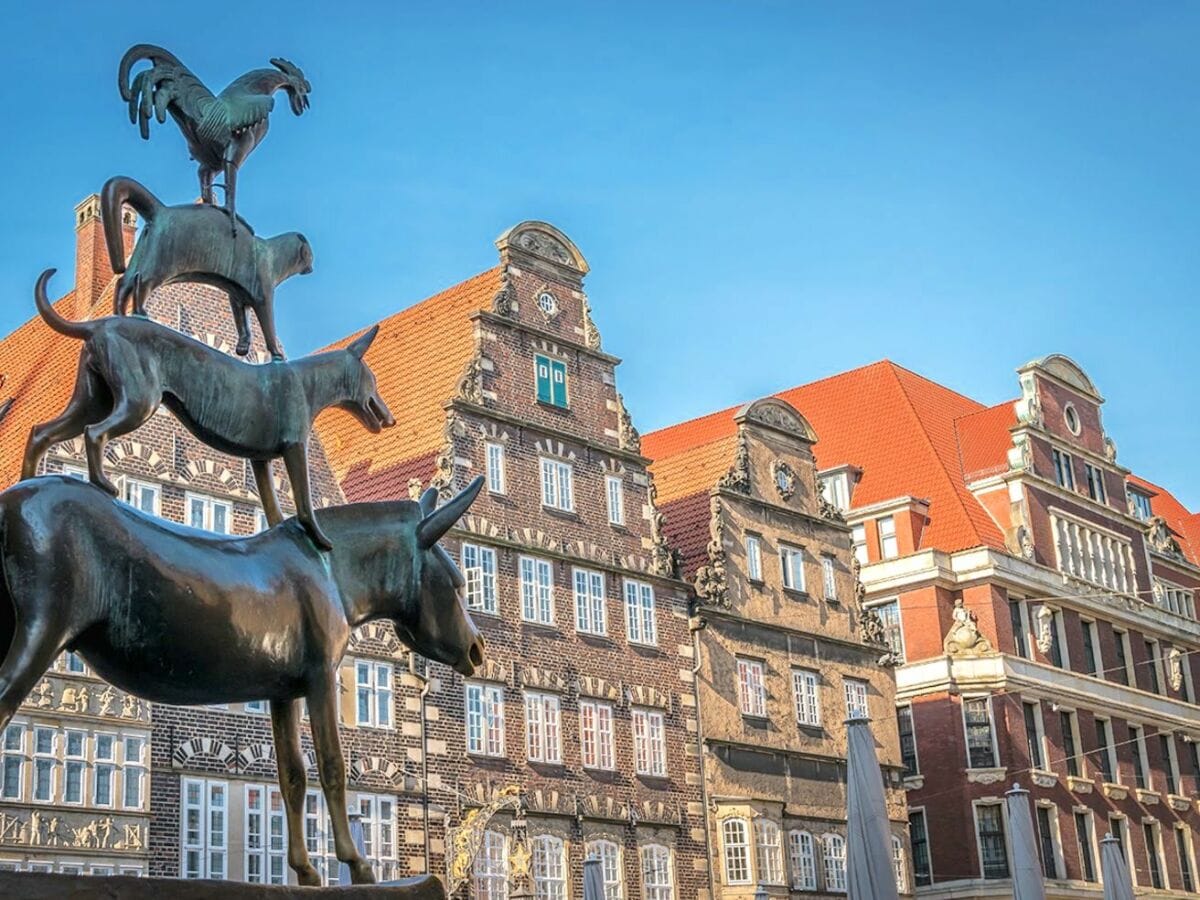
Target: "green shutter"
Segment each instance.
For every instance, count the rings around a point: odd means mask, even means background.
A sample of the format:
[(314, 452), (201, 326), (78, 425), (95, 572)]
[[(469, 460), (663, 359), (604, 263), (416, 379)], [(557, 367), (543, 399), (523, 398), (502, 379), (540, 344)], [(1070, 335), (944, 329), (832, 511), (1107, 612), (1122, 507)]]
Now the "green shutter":
[(536, 355), (535, 360), (537, 399), (540, 402), (548, 403), (552, 402), (551, 374), (551, 362), (545, 357)]
[(566, 376), (566, 368), (564, 363), (556, 361), (550, 363), (552, 382), (552, 401), (554, 405), (565, 408), (567, 405)]

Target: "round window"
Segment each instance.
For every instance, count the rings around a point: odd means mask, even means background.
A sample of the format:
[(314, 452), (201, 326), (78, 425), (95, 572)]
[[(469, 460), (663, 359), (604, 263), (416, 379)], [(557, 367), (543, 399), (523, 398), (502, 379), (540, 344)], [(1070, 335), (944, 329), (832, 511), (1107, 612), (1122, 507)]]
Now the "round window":
[(552, 315), (556, 313), (557, 309), (557, 301), (553, 294), (548, 291), (544, 291), (537, 297), (537, 303), (540, 310), (547, 315)]
[(1072, 434), (1078, 435), (1082, 429), (1077, 411), (1073, 405), (1069, 403), (1064, 408), (1064, 417), (1066, 425)]

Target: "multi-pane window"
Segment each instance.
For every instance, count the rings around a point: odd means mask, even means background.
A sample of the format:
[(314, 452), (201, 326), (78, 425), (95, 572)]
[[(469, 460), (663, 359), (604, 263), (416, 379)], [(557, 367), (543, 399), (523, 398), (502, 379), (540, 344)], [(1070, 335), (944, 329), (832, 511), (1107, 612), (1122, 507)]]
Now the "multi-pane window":
[(560, 701), (558, 695), (529, 692), (525, 694), (526, 748), (527, 758), (531, 761), (558, 764), (562, 762)]
[(1142, 521), (1146, 521), (1152, 517), (1151, 498), (1145, 494), (1130, 488), (1128, 493), (1132, 506), (1134, 515)]
[(124, 481), (123, 495), (125, 502), (143, 512), (155, 515), (160, 515), (161, 503), (161, 487), (155, 484), (126, 477)]
[(759, 582), (763, 581), (761, 546), (761, 539), (756, 535), (746, 535), (747, 577), (752, 581)]
[(1026, 701), (1022, 703), (1026, 733), (1028, 753), (1031, 767), (1040, 770), (1047, 769), (1045, 753), (1040, 701)]
[(766, 696), (763, 673), (763, 662), (755, 660), (737, 659), (737, 666), (739, 707), (743, 715), (761, 718), (766, 718)]
[(540, 466), (541, 472), (542, 502), (545, 507), (567, 511), (573, 511), (573, 466), (569, 463), (542, 457)]
[(898, 598), (871, 604), (870, 608), (878, 615), (884, 631), (884, 637), (894, 659), (901, 663), (905, 661), (905, 650), (900, 607)]
[(122, 770), (122, 806), (127, 809), (142, 809), (146, 774), (146, 743), (144, 738), (127, 735), (122, 739), (124, 764)]
[(865, 566), (869, 561), (865, 528), (864, 524), (852, 525), (852, 551), (854, 556), (860, 564)]
[(467, 605), (469, 609), (493, 614), (497, 612), (496, 572), (497, 574), (496, 553), (494, 548), (464, 542), (461, 549), (462, 568), (466, 584)]
[(919, 774), (919, 766), (912, 709), (911, 705), (906, 704), (897, 707), (897, 718), (901, 758), (905, 777)]
[(603, 636), (607, 631), (605, 608), (605, 594), (604, 575), (600, 572), (578, 568), (573, 571), (575, 605), (576, 609), (576, 626), (578, 631)]
[(1143, 726), (1130, 724), (1129, 729), (1129, 743), (1134, 761), (1135, 784), (1138, 788), (1145, 789), (1149, 788), (1149, 766)]
[(857, 679), (843, 678), (847, 718), (851, 719), (860, 718), (869, 718), (868, 692), (867, 682)]
[(1160, 675), (1161, 663), (1158, 640), (1145, 640), (1145, 646), (1146, 664), (1151, 692), (1163, 694), (1162, 680)]
[(796, 669), (792, 673), (797, 723), (812, 727), (818, 727), (821, 723), (819, 689), (819, 674), (813, 671)]
[(749, 832), (746, 821), (730, 817), (722, 823), (722, 838), (724, 857), (726, 883), (732, 885), (751, 883)]
[(1030, 658), (1027, 620), (1026, 622), (1027, 610), (1023, 599), (1009, 599), (1010, 622), (1014, 640), (1014, 649), (1017, 655), (1026, 659)]
[(1009, 868), (1002, 805), (998, 803), (980, 804), (975, 806), (977, 836), (982, 865), (983, 878), (1009, 878)]
[(42, 726), (33, 728), (34, 747), (32, 799), (37, 802), (52, 802), (54, 793), (54, 774), (57, 767), (55, 729)]
[(1088, 493), (1090, 498), (1103, 504), (1107, 502), (1103, 470), (1089, 463), (1085, 463), (1085, 475)]
[(906, 890), (907, 884), (907, 868), (905, 864), (903, 843), (898, 836), (894, 835), (891, 837), (893, 866), (897, 890), (902, 893)]
[(72, 651), (66, 651), (60, 658), (58, 667), (63, 671), (75, 674), (86, 674), (86, 666), (82, 658), (76, 653)]
[(962, 705), (967, 748), (968, 764), (969, 768), (993, 768), (997, 766), (994, 737), (991, 719), (991, 706), (990, 697), (964, 698)]
[(626, 579), (624, 583), (627, 635), (630, 642), (648, 645), (656, 645), (657, 639), (654, 592), (652, 586), (646, 583)]
[(755, 846), (758, 884), (784, 885), (781, 838), (779, 826), (770, 820), (759, 818), (754, 821)]
[(535, 900), (565, 900), (566, 892), (565, 854), (563, 841), (557, 837), (549, 835), (539, 835), (533, 838), (533, 865), (532, 869)]
[(466, 735), (467, 751), (474, 754), (497, 757), (504, 756), (504, 717), (503, 688), (498, 685), (475, 683), (467, 683), (466, 688), (466, 704), (467, 722)]
[(183, 878), (224, 880), (227, 876), (228, 822), (228, 784), (222, 781), (184, 778), (182, 783), (181, 824), (182, 837), (181, 874)]
[(822, 555), (821, 559), (822, 577), (822, 582), (824, 597), (827, 601), (837, 601), (836, 562), (832, 556), (826, 555)]
[(360, 726), (390, 728), (393, 724), (393, 672), (392, 663), (355, 660), (356, 697), (356, 724)]
[(799, 548), (784, 545), (780, 547), (780, 555), (782, 571), (783, 586), (787, 589), (797, 591), (805, 591), (803, 556), (803, 551)]
[(929, 886), (932, 882), (928, 836), (925, 814), (923, 810), (910, 810), (909, 815), (909, 827), (914, 879), (917, 886)]
[(881, 560), (892, 559), (899, 555), (894, 516), (888, 516), (878, 519), (877, 525)]
[(566, 366), (564, 362), (540, 355), (535, 355), (536, 396), (539, 402), (545, 403), (564, 408), (568, 406), (566, 371)]
[(1096, 862), (1095, 857), (1093, 828), (1091, 815), (1086, 812), (1074, 812), (1074, 818), (1082, 880), (1086, 882), (1096, 882)]
[(83, 731), (67, 730), (64, 736), (64, 771), (63, 802), (69, 804), (82, 804), (84, 799), (84, 776), (86, 769), (86, 735)]
[(1180, 822), (1175, 827), (1176, 847), (1177, 853), (1180, 863), (1180, 872), (1183, 889), (1187, 892), (1193, 892), (1197, 889), (1193, 870), (1195, 863), (1190, 844), (1190, 840), (1187, 827)]
[(398, 873), (396, 830), (396, 802), (393, 796), (364, 794), (359, 793), (359, 810), (363, 831), (365, 856), (371, 863), (376, 878), (381, 881), (388, 881), (396, 878)]
[(93, 742), (93, 803), (98, 806), (112, 806), (114, 801), (113, 794), (115, 775), (115, 736), (111, 734), (95, 734)]
[(810, 833), (802, 831), (791, 831), (788, 836), (789, 858), (791, 870), (791, 886), (793, 890), (817, 890), (817, 867), (814, 840)]
[(1042, 805), (1037, 805), (1035, 819), (1044, 876), (1053, 879), (1059, 877), (1058, 870), (1058, 854), (1054, 828), (1051, 818), (1054, 813), (1054, 807)]
[(1082, 623), (1082, 635), (1084, 651), (1084, 664), (1087, 674), (1098, 677), (1102, 668), (1099, 653), (1099, 640), (1096, 622), (1085, 619)]
[(1081, 776), (1081, 771), (1078, 746), (1076, 714), (1071, 711), (1061, 710), (1060, 715), (1060, 725), (1062, 734), (1063, 754), (1069, 776), (1077, 777)]
[(850, 498), (847, 474), (838, 474), (821, 478), (819, 486), (825, 500), (838, 510), (844, 511), (849, 508)]
[(1050, 624), (1050, 660), (1053, 665), (1060, 668), (1069, 668), (1066, 652), (1066, 647), (1064, 631), (1065, 627), (1062, 611), (1056, 609), (1051, 611)]
[(614, 734), (613, 725), (613, 708), (610, 704), (594, 700), (581, 699), (579, 706), (581, 763), (584, 767), (607, 770), (612, 770), (615, 766)]
[(1056, 483), (1061, 487), (1071, 490), (1075, 487), (1072, 459), (1069, 454), (1057, 448), (1052, 448), (1052, 460)]
[(623, 878), (620, 847), (614, 842), (606, 840), (596, 840), (589, 842), (586, 846), (586, 854), (590, 857), (595, 857), (600, 860), (604, 889), (604, 900), (623, 900)]
[(637, 774), (660, 777), (666, 776), (666, 756), (663, 713), (642, 709), (634, 709), (632, 713), (632, 724), (634, 743), (635, 767)]
[(608, 520), (610, 524), (618, 526), (624, 525), (625, 519), (623, 482), (621, 478), (617, 476), (607, 475), (605, 481)]
[(1099, 768), (1104, 782), (1115, 783), (1116, 763), (1116, 758), (1111, 721), (1105, 718), (1096, 717), (1095, 722), (1097, 749), (1097, 764)]
[(661, 845), (651, 844), (641, 848), (643, 900), (674, 900), (674, 882), (671, 871), (671, 861), (669, 848)]
[(553, 591), (553, 564), (548, 560), (535, 557), (521, 556), (518, 563), (522, 612), (522, 617), (525, 621), (552, 626), (554, 622)]
[(1112, 670), (1113, 678), (1121, 684), (1130, 685), (1132, 680), (1130, 676), (1130, 659), (1128, 633), (1114, 628), (1114, 646), (1118, 664)]
[(844, 837), (835, 833), (830, 833), (823, 836), (823, 857), (825, 877), (825, 889), (829, 892), (845, 893), (847, 889), (846, 866), (846, 845)]
[(273, 785), (245, 785), (244, 850), (245, 875), (247, 882), (263, 884), (286, 884), (286, 824), (282, 796), (278, 788)]
[(1160, 753), (1162, 761), (1163, 772), (1168, 794), (1180, 795), (1179, 785), (1180, 778), (1178, 761), (1173, 737), (1170, 733), (1160, 732)]
[(187, 522), (191, 527), (210, 531), (221, 534), (229, 534), (231, 529), (232, 515), (232, 504), (204, 495), (188, 493), (184, 496), (187, 513)]
[(1154, 821), (1143, 821), (1143, 832), (1145, 841), (1152, 888), (1161, 889), (1165, 887), (1164, 875), (1165, 866), (1162, 854), (1162, 848), (1159, 839), (1160, 832), (1158, 823)]
[(1077, 520), (1066, 518), (1056, 513), (1051, 513), (1051, 525), (1055, 538), (1057, 569), (1074, 577), (1125, 593), (1134, 593), (1137, 589), (1133, 551), (1128, 541)]
[(488, 442), (485, 447), (486, 457), (486, 483), (489, 492), (497, 494), (506, 494), (505, 451), (503, 444)]
[(484, 833), (480, 848), (475, 856), (472, 871), (472, 900), (507, 900), (508, 892), (508, 853), (506, 836), (501, 832), (489, 830)]

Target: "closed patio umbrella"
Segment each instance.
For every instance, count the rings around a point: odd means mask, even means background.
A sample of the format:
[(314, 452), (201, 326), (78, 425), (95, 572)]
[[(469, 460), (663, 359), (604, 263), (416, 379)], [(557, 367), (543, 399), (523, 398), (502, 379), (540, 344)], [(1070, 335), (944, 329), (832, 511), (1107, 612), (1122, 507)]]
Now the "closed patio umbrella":
[(847, 721), (848, 743), (847, 774), (847, 883), (849, 900), (898, 900), (891, 844), (891, 829), (885, 801), (883, 780), (868, 719), (856, 718)]
[(602, 868), (602, 862), (599, 856), (592, 855), (585, 859), (583, 868), (584, 872), (583, 884), (584, 888), (584, 900), (605, 900), (604, 882)]
[(1012, 860), (1011, 867), (1013, 900), (1045, 900), (1043, 877), (1038, 854), (1028, 792), (1015, 784), (1006, 794), (1012, 849)]
[(1130, 875), (1119, 839), (1110, 833), (1101, 842), (1101, 864), (1104, 894), (1104, 900), (1135, 900)]
[[(360, 855), (366, 860), (364, 832), (360, 810), (351, 808), (348, 812), (351, 838)], [(338, 885), (351, 885), (351, 877), (349, 864), (339, 862), (338, 873)]]

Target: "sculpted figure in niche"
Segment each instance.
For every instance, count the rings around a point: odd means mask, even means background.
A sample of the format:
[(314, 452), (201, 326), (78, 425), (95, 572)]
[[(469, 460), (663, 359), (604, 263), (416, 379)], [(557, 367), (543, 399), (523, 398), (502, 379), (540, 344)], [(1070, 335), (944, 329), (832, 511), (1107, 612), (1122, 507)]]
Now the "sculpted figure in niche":
[(973, 613), (966, 609), (961, 598), (956, 598), (952, 615), (953, 621), (944, 641), (944, 649), (947, 654), (953, 656), (979, 656), (994, 652), (990, 641), (980, 632)]

